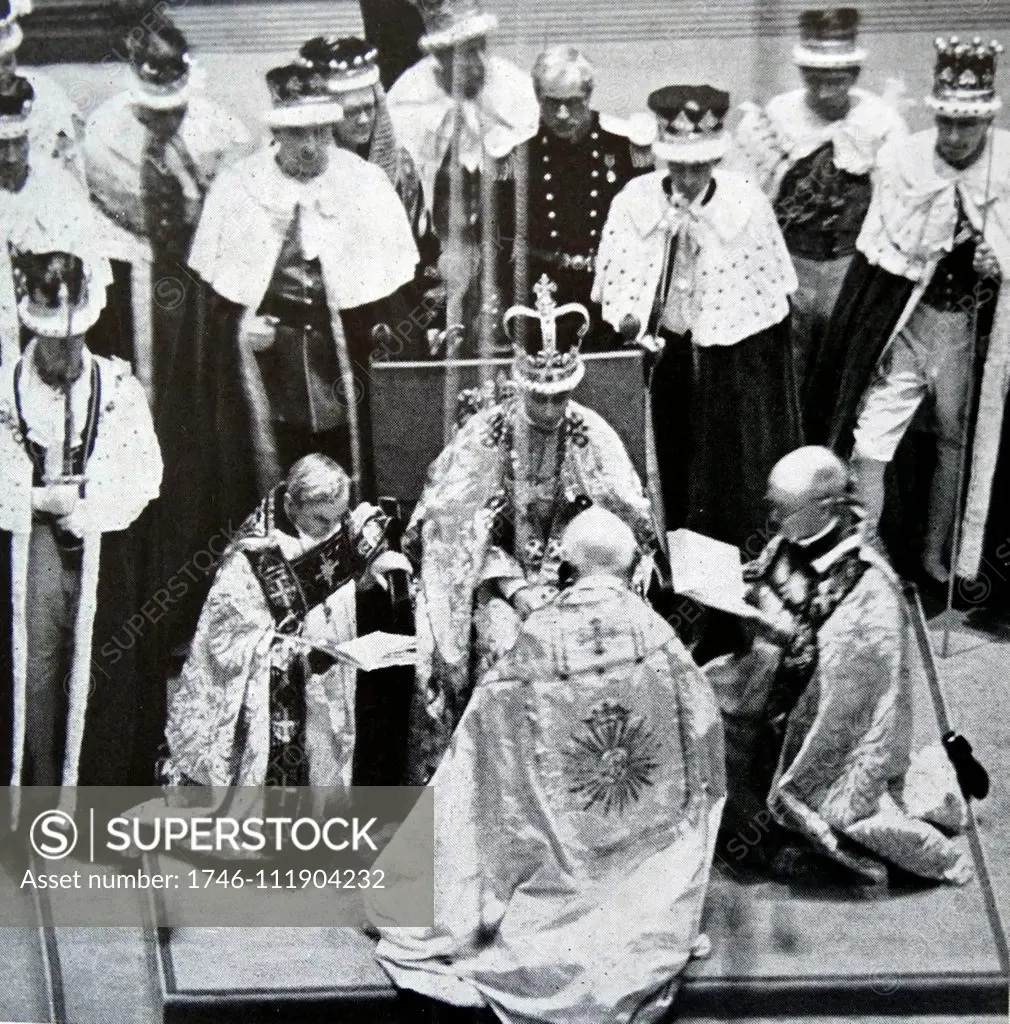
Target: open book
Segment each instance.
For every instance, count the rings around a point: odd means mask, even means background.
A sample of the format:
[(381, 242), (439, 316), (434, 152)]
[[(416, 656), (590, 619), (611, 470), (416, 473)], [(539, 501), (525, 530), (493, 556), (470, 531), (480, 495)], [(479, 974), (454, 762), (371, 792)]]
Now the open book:
[(673, 588), (676, 592), (714, 609), (743, 617), (758, 617), (759, 611), (744, 600), (746, 593), (739, 550), (735, 546), (686, 529), (678, 529), (667, 534)]
[(342, 643), (333, 649), (333, 654), (342, 662), (363, 671), (369, 671), (396, 666), (415, 665), (417, 657), (417, 646), (416, 637), (377, 631)]
[(417, 648), (415, 636), (376, 631), (372, 633), (346, 641), (336, 646), (294, 635), (275, 635), (306, 650), (317, 650), (344, 664), (362, 671), (371, 671), (390, 667), (416, 664)]

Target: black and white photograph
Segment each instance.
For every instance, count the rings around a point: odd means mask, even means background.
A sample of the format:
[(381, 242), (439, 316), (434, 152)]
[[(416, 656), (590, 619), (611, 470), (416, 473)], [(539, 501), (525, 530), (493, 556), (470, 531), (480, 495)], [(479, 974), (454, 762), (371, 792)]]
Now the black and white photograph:
[(0, 1024), (1008, 1024), (1010, 1009), (1010, 58), (1010, 0), (863, 0), (847, 7), (779, 0), (0, 0)]

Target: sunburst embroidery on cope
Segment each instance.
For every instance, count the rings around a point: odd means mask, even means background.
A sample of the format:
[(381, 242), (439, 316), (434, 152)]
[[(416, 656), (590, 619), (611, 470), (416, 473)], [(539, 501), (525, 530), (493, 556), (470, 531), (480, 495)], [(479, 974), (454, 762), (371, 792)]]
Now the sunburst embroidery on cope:
[(653, 785), (653, 776), (660, 763), (655, 759), (661, 744), (647, 728), (644, 717), (633, 717), (627, 708), (617, 703), (603, 702), (592, 710), (590, 717), (583, 720), (585, 728), (573, 735), (571, 744), (563, 751), (571, 778), (569, 792), (583, 799), (583, 811), (600, 804), (604, 813), (623, 813), (627, 807), (639, 800), (644, 790)]

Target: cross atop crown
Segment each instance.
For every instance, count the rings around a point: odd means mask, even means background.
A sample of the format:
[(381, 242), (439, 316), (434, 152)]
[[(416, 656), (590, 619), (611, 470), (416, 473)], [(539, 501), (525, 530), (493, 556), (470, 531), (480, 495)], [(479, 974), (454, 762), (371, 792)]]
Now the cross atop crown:
[(546, 356), (553, 355), (557, 350), (556, 323), (557, 307), (553, 297), (557, 290), (557, 285), (544, 274), (533, 287), (533, 291), (536, 298), (536, 310), (542, 325), (543, 335), (543, 346), (542, 353)]
[(536, 299), (536, 306), (538, 311), (542, 316), (544, 312), (551, 311), (555, 308), (555, 303), (553, 297), (557, 290), (557, 285), (544, 274), (532, 289)]
[[(544, 274), (532, 288), (535, 298), (535, 308), (518, 305), (511, 307), (503, 316), (503, 327), (513, 342), (516, 358), (515, 369), (517, 381), (522, 387), (547, 393), (557, 393), (574, 388), (584, 371), (579, 354), (582, 339), (589, 330), (590, 320), (588, 310), (580, 303), (568, 303), (558, 306), (553, 298), (558, 286)], [(530, 330), (523, 341), (512, 336), (512, 324), (517, 319), (532, 320), (539, 330)]]

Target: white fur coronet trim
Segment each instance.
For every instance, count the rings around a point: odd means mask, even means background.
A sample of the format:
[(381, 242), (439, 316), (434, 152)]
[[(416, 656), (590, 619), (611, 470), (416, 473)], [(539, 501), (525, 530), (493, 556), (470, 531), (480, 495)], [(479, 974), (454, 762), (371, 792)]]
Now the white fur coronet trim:
[(986, 99), (977, 99), (946, 97), (938, 97), (931, 95), (925, 98), (925, 105), (935, 113), (946, 117), (969, 120), (991, 119), (1002, 109), (1002, 101), (1000, 97), (996, 96)]
[(849, 49), (833, 52), (829, 50), (819, 50), (810, 48), (798, 43), (793, 49), (793, 61), (796, 66), (816, 69), (838, 69), (859, 68), (864, 64), (867, 57), (867, 51), (862, 48)]
[(381, 83), (379, 69), (373, 65), (362, 69), (355, 69), (327, 81), (327, 91), (332, 94), (341, 94), (375, 86)]
[(573, 392), (582, 380), (585, 374), (585, 363), (579, 360), (574, 369), (566, 372), (565, 376), (555, 380), (543, 379), (527, 376), (529, 368), (521, 359), (514, 362), (513, 376), (516, 386), (523, 391), (533, 394), (545, 396), (552, 396)]
[(448, 48), (478, 38), (484, 37), (498, 28), (498, 20), (495, 14), (486, 13), (469, 17), (446, 29), (425, 34), (419, 41), (419, 47), (425, 53)]
[(11, 20), (4, 26), (0, 30), (0, 56), (7, 57), (17, 52), (23, 41), (23, 32), (16, 21)]
[(29, 120), (28, 116), (16, 115), (14, 116), (0, 116), (0, 140), (6, 141), (15, 139), (26, 136), (29, 130)]
[(187, 105), (190, 98), (190, 76), (169, 85), (159, 86), (142, 80), (134, 74), (130, 87), (130, 100), (136, 106), (153, 110), (169, 110), (178, 109)]
[(303, 98), (294, 103), (272, 107), (263, 118), (267, 127), (275, 128), (319, 127), (336, 123), (343, 120), (344, 114), (342, 105), (326, 99), (316, 100), (307, 100)]
[(18, 304), (18, 314), (21, 322), (34, 336), (53, 338), (62, 338), (82, 335), (96, 323), (105, 305), (105, 290), (101, 288), (99, 294), (90, 294), (86, 303), (73, 309), (69, 316), (67, 307), (52, 309), (34, 304), (25, 296)]
[(660, 138), (652, 144), (652, 152), (657, 159), (676, 163), (706, 163), (722, 159), (730, 148), (732, 139), (725, 132), (715, 136), (704, 137), (692, 140), (671, 141), (667, 138)]

